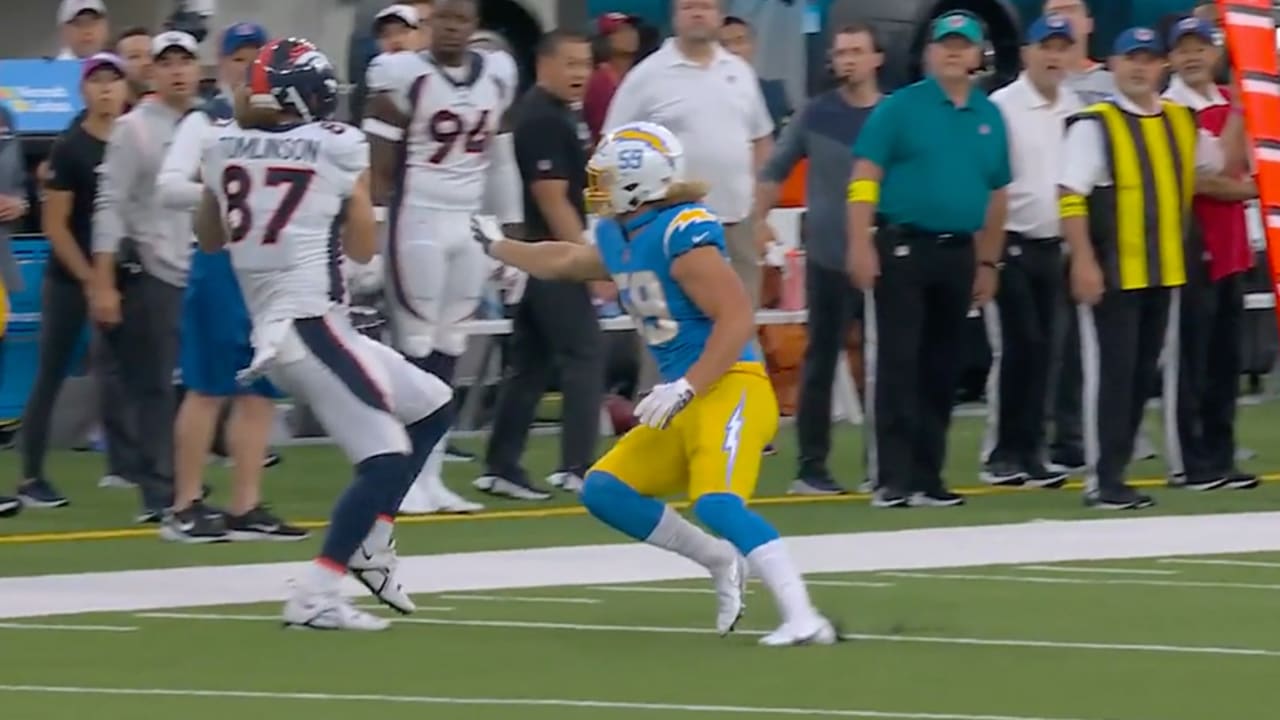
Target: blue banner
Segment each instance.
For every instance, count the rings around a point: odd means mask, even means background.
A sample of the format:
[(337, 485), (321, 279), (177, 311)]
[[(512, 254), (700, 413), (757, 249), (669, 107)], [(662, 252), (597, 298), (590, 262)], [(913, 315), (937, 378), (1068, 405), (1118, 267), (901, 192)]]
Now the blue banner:
[(19, 134), (41, 133), (58, 133), (68, 127), (83, 107), (79, 86), (81, 62), (73, 60), (19, 59), (15, 60), (0, 60), (0, 103), (6, 106), (13, 116)]

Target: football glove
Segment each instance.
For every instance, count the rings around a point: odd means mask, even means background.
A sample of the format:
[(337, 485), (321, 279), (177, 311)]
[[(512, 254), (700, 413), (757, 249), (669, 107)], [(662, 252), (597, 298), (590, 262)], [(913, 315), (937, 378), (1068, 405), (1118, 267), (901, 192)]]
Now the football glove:
[(665, 429), (682, 409), (688, 405), (695, 395), (694, 389), (684, 377), (673, 382), (656, 385), (635, 407), (634, 414), (640, 423), (655, 429)]
[(493, 215), (472, 215), (471, 224), (473, 239), (479, 244), (486, 254), (491, 256), (491, 248), (494, 243), (503, 239), (503, 232), (497, 220)]

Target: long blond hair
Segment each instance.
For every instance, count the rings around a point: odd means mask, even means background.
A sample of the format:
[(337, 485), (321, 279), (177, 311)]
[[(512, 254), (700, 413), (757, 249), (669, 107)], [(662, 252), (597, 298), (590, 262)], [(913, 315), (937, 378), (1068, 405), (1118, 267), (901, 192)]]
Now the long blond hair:
[(671, 206), (681, 204), (701, 202), (710, 191), (709, 183), (697, 180), (683, 180), (671, 183), (668, 187), (664, 199), (658, 202), (664, 205)]

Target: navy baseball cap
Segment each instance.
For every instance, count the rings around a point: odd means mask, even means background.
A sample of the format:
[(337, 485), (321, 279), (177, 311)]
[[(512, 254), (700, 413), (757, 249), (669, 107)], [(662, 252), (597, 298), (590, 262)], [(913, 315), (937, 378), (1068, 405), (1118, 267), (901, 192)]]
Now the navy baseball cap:
[(1075, 43), (1075, 38), (1070, 23), (1065, 16), (1056, 14), (1039, 17), (1028, 29), (1027, 38), (1028, 44), (1036, 45), (1053, 38), (1060, 38)]
[(1215, 43), (1215, 29), (1207, 22), (1196, 17), (1187, 17), (1180, 20), (1171, 28), (1168, 39), (1168, 46), (1172, 49), (1182, 38), (1195, 35), (1211, 45)]
[(225, 29), (220, 39), (220, 55), (224, 57), (232, 54), (246, 47), (261, 47), (266, 45), (269, 39), (268, 33), (264, 27), (256, 23), (244, 22), (234, 24)]
[(1146, 27), (1133, 27), (1122, 32), (1115, 40), (1113, 51), (1115, 55), (1126, 55), (1139, 52), (1147, 52), (1163, 56), (1165, 51), (1155, 31)]

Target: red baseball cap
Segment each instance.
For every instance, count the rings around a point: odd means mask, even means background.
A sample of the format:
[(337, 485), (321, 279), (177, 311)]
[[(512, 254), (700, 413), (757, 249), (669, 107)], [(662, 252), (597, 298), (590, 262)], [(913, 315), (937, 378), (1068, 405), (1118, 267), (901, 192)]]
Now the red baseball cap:
[(629, 16), (620, 12), (611, 12), (601, 15), (596, 21), (596, 30), (599, 35), (609, 35), (625, 27), (634, 25), (634, 20)]

